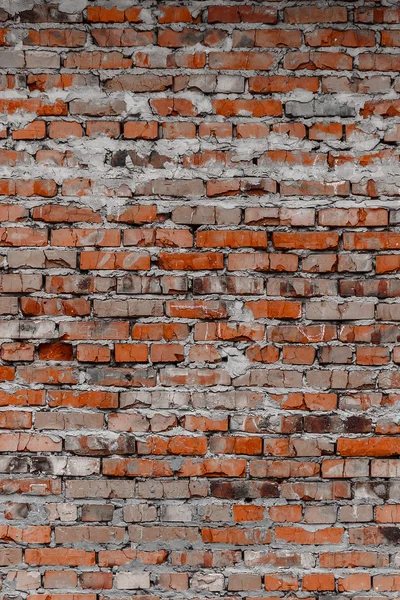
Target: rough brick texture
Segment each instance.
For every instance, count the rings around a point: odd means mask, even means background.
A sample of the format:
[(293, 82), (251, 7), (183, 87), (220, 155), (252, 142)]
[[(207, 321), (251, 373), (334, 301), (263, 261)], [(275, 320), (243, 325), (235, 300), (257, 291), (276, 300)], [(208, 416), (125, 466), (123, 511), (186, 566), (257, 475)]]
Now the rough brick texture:
[(0, 5), (0, 347), (0, 562), (4, 600), (214, 599), (219, 598), (385, 599), (400, 593), (400, 423), (398, 412), (400, 397), (400, 160), (400, 10), (398, 2), (371, 0), (245, 0), (142, 0), (1, 0)]

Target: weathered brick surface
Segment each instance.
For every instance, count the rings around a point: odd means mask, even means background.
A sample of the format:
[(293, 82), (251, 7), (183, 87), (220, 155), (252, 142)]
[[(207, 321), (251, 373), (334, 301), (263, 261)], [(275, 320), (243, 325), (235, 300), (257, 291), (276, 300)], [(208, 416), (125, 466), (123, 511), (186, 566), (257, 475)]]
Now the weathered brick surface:
[(296, 598), (330, 600), (336, 597), (379, 600), (397, 598), (400, 590), (400, 423), (397, 412), (400, 395), (400, 205), (400, 77), (400, 8), (395, 0), (137, 0), (0, 0), (0, 543), (1, 593), (4, 600), (119, 600)]

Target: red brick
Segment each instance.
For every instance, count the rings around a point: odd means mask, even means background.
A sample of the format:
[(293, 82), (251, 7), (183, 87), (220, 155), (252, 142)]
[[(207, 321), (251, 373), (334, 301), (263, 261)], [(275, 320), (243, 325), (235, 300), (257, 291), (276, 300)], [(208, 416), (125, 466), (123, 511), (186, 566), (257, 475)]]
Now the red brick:
[(83, 134), (82, 127), (79, 123), (75, 122), (55, 122), (50, 122), (49, 131), (49, 137), (57, 139), (66, 139), (72, 137), (82, 137)]
[(24, 140), (43, 139), (46, 135), (46, 123), (43, 121), (34, 121), (23, 128), (12, 132), (12, 138), (16, 140)]
[(86, 41), (86, 33), (80, 30), (66, 29), (50, 29), (36, 30), (32, 29), (27, 32), (27, 35), (22, 42), (26, 45), (35, 46), (74, 47), (84, 46)]
[(309, 52), (291, 52), (286, 55), (284, 59), (284, 68), (291, 70), (300, 70), (304, 69), (311, 70), (335, 70), (339, 71), (352, 69), (353, 60), (348, 54), (337, 52), (316, 52), (313, 51)]
[(313, 233), (300, 232), (296, 233), (274, 233), (272, 239), (274, 246), (278, 249), (309, 249), (313, 250), (328, 249), (334, 249), (338, 247), (339, 235), (333, 232), (315, 232)]
[(226, 6), (210, 6), (208, 9), (208, 23), (262, 23), (273, 24), (277, 22), (277, 11), (272, 7), (263, 7), (254, 5), (244, 6)]
[(302, 582), (303, 589), (309, 591), (335, 591), (335, 579), (333, 574), (316, 573), (314, 574), (304, 575)]
[(221, 115), (225, 117), (239, 116), (244, 113), (252, 117), (281, 116), (282, 114), (282, 106), (280, 100), (255, 100), (239, 99), (237, 100), (213, 100), (212, 103), (214, 110), (217, 115)]
[(313, 33), (306, 34), (305, 39), (307, 45), (314, 47), (340, 46), (349, 47), (366, 47), (375, 45), (375, 36), (373, 31), (363, 30), (348, 30), (326, 29), (320, 29), (312, 32)]

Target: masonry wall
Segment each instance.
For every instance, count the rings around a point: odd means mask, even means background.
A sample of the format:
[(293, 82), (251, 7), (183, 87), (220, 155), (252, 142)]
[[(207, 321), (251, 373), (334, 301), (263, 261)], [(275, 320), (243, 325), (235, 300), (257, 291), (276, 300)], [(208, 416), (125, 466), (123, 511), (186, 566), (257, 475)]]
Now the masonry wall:
[(3, 599), (55, 600), (269, 598), (396, 598), (400, 589), (400, 418), (400, 303), (400, 176), (398, 143), (400, 139), (400, 8), (397, 2), (360, 1), (158, 2), (67, 0), (47, 2), (0, 1), (0, 220), (0, 341), (0, 559)]

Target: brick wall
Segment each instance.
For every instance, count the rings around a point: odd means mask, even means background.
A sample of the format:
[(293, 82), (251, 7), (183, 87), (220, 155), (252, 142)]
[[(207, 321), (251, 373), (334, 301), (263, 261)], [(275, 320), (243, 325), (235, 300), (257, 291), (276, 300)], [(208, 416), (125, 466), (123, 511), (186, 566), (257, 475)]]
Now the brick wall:
[(400, 171), (397, 144), (400, 140), (400, 9), (397, 2), (355, 1), (159, 1), (0, 1), (0, 211), (1, 225), (0, 322), (0, 561), (4, 599), (63, 600), (222, 598), (393, 598), (400, 589), (400, 459), (400, 375), (400, 281)]

